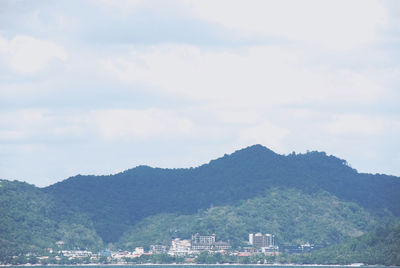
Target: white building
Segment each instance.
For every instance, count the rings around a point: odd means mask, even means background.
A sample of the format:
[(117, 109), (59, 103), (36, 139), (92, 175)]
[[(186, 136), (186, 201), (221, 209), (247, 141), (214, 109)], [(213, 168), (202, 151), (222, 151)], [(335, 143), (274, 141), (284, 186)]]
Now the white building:
[(249, 235), (249, 245), (254, 245), (254, 235), (255, 234), (251, 233)]
[(82, 258), (89, 257), (93, 254), (92, 253), (91, 251), (81, 250), (63, 250), (58, 252), (60, 254), (61, 254), (66, 257), (78, 258)]
[(260, 233), (255, 233), (257, 234), (249, 234), (249, 244), (252, 245), (257, 248), (272, 247), (274, 247), (275, 243), (275, 239), (274, 235), (270, 234), (266, 234), (264, 235)]
[(143, 253), (144, 255), (144, 248), (142, 247), (136, 247), (134, 251), (133, 250), (132, 254), (134, 258), (136, 257), (140, 257)]
[(151, 245), (150, 248), (150, 252), (154, 254), (159, 254), (166, 253), (167, 251), (167, 247), (163, 245)]
[(168, 253), (169, 255), (182, 256), (190, 253), (191, 251), (191, 241), (189, 240), (180, 240), (179, 238), (175, 238), (177, 239), (172, 240), (170, 249)]

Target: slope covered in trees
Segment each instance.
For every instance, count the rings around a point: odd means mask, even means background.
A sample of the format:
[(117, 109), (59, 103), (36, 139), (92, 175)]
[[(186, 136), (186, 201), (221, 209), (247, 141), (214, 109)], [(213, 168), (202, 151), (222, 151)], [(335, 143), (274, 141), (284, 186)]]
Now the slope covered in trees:
[(286, 187), (298, 189), (306, 193), (325, 191), (344, 201), (351, 201), (376, 214), (386, 209), (398, 216), (400, 215), (400, 178), (382, 175), (360, 174), (348, 166), (346, 161), (318, 152), (303, 154), (279, 155), (260, 145), (256, 145), (235, 152), (196, 168), (184, 169), (163, 169), (140, 166), (115, 175), (103, 176), (76, 176), (43, 189), (44, 192), (56, 197), (60, 203), (80, 213), (86, 214), (93, 220), (97, 233), (107, 242), (116, 242), (130, 226), (147, 217), (161, 213), (192, 214), (201, 209), (206, 209), (213, 206), (237, 205), (240, 201), (263, 195), (270, 187)]
[(94, 250), (105, 247), (110, 242), (122, 248), (159, 243), (168, 244), (169, 239), (175, 237), (188, 238), (193, 232), (208, 233), (217, 233), (218, 239), (231, 241), (234, 246), (243, 246), (249, 232), (269, 232), (275, 234), (279, 243), (314, 243), (332, 245), (360, 235), (382, 225), (395, 221), (400, 215), (400, 179), (394, 176), (361, 174), (347, 165), (346, 161), (318, 152), (303, 154), (279, 155), (260, 145), (255, 145), (224, 156), (200, 167), (185, 169), (163, 169), (140, 166), (115, 175), (101, 176), (76, 176), (45, 188), (40, 188), (21, 182), (0, 180), (0, 263), (5, 258), (22, 253), (39, 251), (50, 247), (57, 248), (56, 241), (64, 241), (63, 248), (85, 248)]
[(298, 190), (285, 188), (271, 188), (261, 196), (240, 202), (237, 206), (219, 206), (200, 211), (193, 215), (161, 214), (143, 219), (123, 235), (118, 247), (123, 248), (133, 248), (140, 245), (145, 246), (152, 244), (167, 244), (175, 237), (190, 239), (192, 233), (210, 234), (217, 233), (217, 239), (225, 241), (229, 240), (234, 247), (247, 246), (248, 234), (258, 232), (275, 234), (277, 244), (283, 245), (292, 244), (292, 245), (309, 243), (323, 245), (330, 245), (338, 243), (352, 237), (358, 237), (378, 224), (392, 220), (389, 214), (384, 218), (374, 216), (366, 210), (354, 203), (341, 201), (333, 195), (323, 191), (311, 194), (307, 194)]
[(378, 264), (397, 266), (400, 266), (400, 222), (398, 222), (393, 225), (384, 226), (364, 234), (360, 237), (354, 238), (340, 244), (331, 246), (309, 254), (305, 254), (297, 256), (291, 256), (290, 261), (298, 263), (309, 263), (332, 264), (341, 264), (362, 263), (371, 265)]
[(52, 196), (45, 194), (38, 188), (30, 184), (15, 181), (13, 182), (0, 180), (0, 259), (29, 252), (40, 252), (49, 247), (54, 247), (57, 241), (64, 241), (63, 248), (97, 248), (102, 245), (102, 240), (96, 233), (90, 220), (86, 217), (78, 213), (72, 213), (67, 208), (57, 206), (57, 203)]

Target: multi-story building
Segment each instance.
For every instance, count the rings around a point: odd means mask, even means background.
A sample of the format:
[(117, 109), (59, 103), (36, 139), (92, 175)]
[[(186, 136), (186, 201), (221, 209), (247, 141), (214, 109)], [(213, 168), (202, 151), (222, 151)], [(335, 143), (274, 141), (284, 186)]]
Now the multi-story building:
[(216, 236), (217, 235), (213, 234), (209, 236), (202, 236), (197, 233), (197, 234), (192, 235), (191, 248), (191, 249), (195, 251), (210, 250), (225, 250), (231, 248), (230, 244), (222, 241), (216, 242)]
[(219, 242), (215, 242), (213, 246), (213, 249), (218, 250), (227, 250), (231, 248), (231, 246), (228, 242), (218, 241)]
[(181, 240), (178, 238), (175, 239), (171, 241), (171, 246), (168, 254), (178, 256), (186, 255), (186, 254), (190, 253), (191, 245), (191, 241), (189, 240)]
[(197, 233), (193, 235), (192, 234), (191, 246), (192, 250), (196, 250), (194, 251), (201, 250), (210, 250), (212, 249), (214, 244), (215, 244), (215, 239), (216, 235), (214, 234), (210, 236), (202, 236), (198, 233)]
[(163, 245), (151, 245), (150, 248), (151, 253), (155, 254), (159, 254), (166, 253), (167, 251), (167, 247)]
[(211, 236), (202, 236), (198, 234), (200, 233), (195, 233), (197, 234), (192, 235), (192, 245), (193, 243), (198, 244), (210, 244), (210, 245), (215, 243), (216, 234), (212, 234)]
[(92, 253), (91, 251), (81, 250), (64, 250), (57, 252), (65, 257), (80, 258), (89, 257), (93, 254)]
[(260, 233), (255, 233), (257, 234), (249, 234), (249, 244), (252, 245), (257, 248), (272, 247), (274, 247), (275, 242), (274, 235), (270, 234), (266, 234), (264, 235)]
[(144, 254), (144, 248), (142, 247), (136, 247), (134, 251), (133, 250), (132, 255), (135, 259), (135, 257), (139, 257)]

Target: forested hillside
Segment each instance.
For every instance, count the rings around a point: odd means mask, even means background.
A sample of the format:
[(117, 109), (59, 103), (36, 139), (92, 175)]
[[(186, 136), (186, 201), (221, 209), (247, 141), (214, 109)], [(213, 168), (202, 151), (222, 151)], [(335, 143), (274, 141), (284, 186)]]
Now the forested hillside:
[[(23, 182), (0, 180), (0, 262), (14, 255), (36, 252), (50, 248), (76, 248), (96, 250), (104, 247), (131, 249), (136, 246), (147, 246), (153, 243), (169, 244), (173, 237), (188, 238), (195, 232), (205, 234), (216, 233), (218, 240), (230, 241), (234, 247), (244, 246), (250, 232), (274, 233), (278, 244), (314, 243), (328, 246), (343, 243), (352, 238), (360, 237), (357, 243), (361, 245), (366, 234), (377, 228), (395, 223), (400, 217), (400, 178), (383, 175), (360, 174), (343, 160), (318, 152), (302, 154), (279, 155), (260, 145), (255, 145), (222, 157), (196, 168), (182, 169), (164, 169), (141, 166), (114, 175), (100, 176), (76, 176), (42, 189)], [(386, 248), (396, 248), (397, 242), (388, 238), (381, 244), (390, 243)], [(55, 243), (62, 240), (62, 246)]]
[(64, 205), (88, 216), (93, 220), (97, 233), (107, 242), (116, 242), (130, 226), (147, 217), (161, 213), (192, 214), (201, 209), (206, 209), (212, 206), (237, 205), (240, 201), (263, 195), (271, 187), (286, 187), (298, 189), (306, 193), (325, 191), (344, 201), (351, 201), (376, 214), (386, 209), (395, 215), (400, 216), (400, 178), (382, 175), (360, 174), (348, 166), (346, 161), (318, 152), (303, 154), (279, 155), (260, 145), (255, 145), (225, 156), (197, 168), (183, 169), (163, 169), (141, 166), (115, 175), (103, 176), (76, 176), (43, 189), (44, 192), (56, 197)]
[(54, 247), (57, 241), (64, 241), (63, 248), (91, 248), (96, 249), (103, 245), (101, 238), (97, 235), (93, 227), (92, 221), (80, 213), (72, 213), (67, 207), (58, 205), (53, 196), (45, 194), (38, 188), (30, 184), (15, 181), (13, 182), (0, 180), (0, 259), (26, 252), (40, 252), (49, 247)]
[(306, 194), (298, 190), (285, 188), (270, 188), (262, 196), (240, 202), (237, 206), (219, 206), (200, 211), (194, 215), (160, 214), (146, 218), (139, 222), (123, 235), (118, 247), (127, 248), (133, 248), (140, 245), (148, 246), (152, 244), (167, 244), (171, 239), (177, 237), (189, 239), (193, 233), (211, 234), (216, 233), (219, 240), (230, 241), (233, 246), (247, 246), (249, 233), (259, 232), (276, 234), (276, 243), (281, 245), (290, 244), (302, 244), (309, 243), (321, 245), (330, 245), (342, 242), (349, 238), (359, 236), (375, 227), (379, 222), (383, 223), (392, 220), (389, 213), (384, 217), (376, 217), (355, 203), (345, 202), (326, 192), (321, 192), (310, 194)]
[(359, 237), (351, 239), (347, 242), (336, 245), (314, 252), (311, 254), (304, 254), (300, 256), (292, 256), (291, 262), (292, 261), (299, 263), (341, 264), (361, 263), (373, 265), (375, 264), (392, 265), (400, 266), (400, 221), (395, 224), (378, 228)]

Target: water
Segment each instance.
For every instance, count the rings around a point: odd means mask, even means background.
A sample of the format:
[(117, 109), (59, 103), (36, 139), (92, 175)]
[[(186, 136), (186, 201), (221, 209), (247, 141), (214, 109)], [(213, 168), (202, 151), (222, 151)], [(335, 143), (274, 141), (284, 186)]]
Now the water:
[[(126, 268), (129, 266), (133, 266), (136, 268), (187, 268), (190, 266), (197, 268), (260, 268), (260, 266), (267, 266), (271, 268), (291, 268), (295, 267), (304, 268), (315, 268), (320, 266), (324, 268), (340, 268), (359, 267), (357, 266), (325, 265), (253, 265), (249, 264), (249, 265), (236, 264), (232, 265), (233, 264), (212, 265), (192, 264), (185, 264), (187, 265), (179, 264), (174, 264), (158, 265), (154, 264), (142, 265), (143, 264), (135, 265), (117, 265), (111, 264), (113, 265), (50, 265), (42, 266), (36, 265), (33, 267), (42, 268)], [(386, 268), (391, 266), (368, 266), (368, 267), (381, 268)], [(13, 268), (21, 268), (21, 266), (6, 266)], [(390, 267), (399, 268), (399, 266), (392, 266)]]

